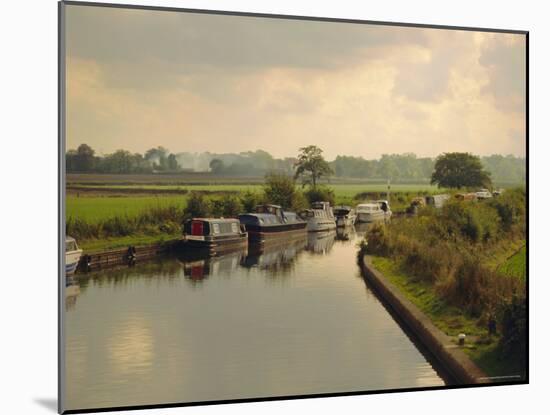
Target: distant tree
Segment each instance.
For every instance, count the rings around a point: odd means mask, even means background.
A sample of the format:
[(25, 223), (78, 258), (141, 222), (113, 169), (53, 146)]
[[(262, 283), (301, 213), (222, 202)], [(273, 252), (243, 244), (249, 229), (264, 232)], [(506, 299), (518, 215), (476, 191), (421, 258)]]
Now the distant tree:
[(178, 163), (175, 154), (171, 153), (167, 158), (167, 164), (168, 170), (173, 171), (178, 170)]
[(155, 169), (161, 170), (165, 170), (168, 168), (168, 164), (167, 160), (168, 150), (161, 146), (157, 146), (159, 147), (149, 149), (145, 154), (144, 157)]
[(221, 174), (224, 169), (224, 164), (222, 160), (218, 159), (212, 159), (209, 164), (210, 169), (212, 173), (217, 174)]
[(437, 157), (431, 179), (431, 184), (436, 184), (440, 187), (454, 188), (471, 187), (491, 187), (491, 183), (490, 174), (483, 169), (480, 158), (468, 153), (445, 153)]
[(92, 171), (95, 167), (96, 161), (95, 152), (89, 145), (85, 144), (81, 144), (77, 149), (72, 162), (75, 171), (86, 172)]
[(328, 162), (322, 157), (322, 149), (314, 145), (310, 145), (306, 147), (300, 148), (300, 152), (296, 166), (295, 179), (302, 177), (303, 183), (311, 184), (313, 188), (315, 188), (319, 179), (325, 176), (332, 175), (333, 171)]

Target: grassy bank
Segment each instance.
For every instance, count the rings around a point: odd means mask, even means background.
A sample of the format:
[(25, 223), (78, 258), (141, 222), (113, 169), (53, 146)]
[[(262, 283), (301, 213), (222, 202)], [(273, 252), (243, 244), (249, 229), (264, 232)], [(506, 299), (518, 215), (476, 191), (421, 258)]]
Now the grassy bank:
[(519, 250), (509, 257), (497, 267), (499, 273), (509, 276), (525, 279), (527, 274), (526, 247), (524, 243), (523, 245)]
[(468, 339), (464, 350), (476, 364), (490, 376), (505, 376), (517, 374), (521, 375), (524, 371), (524, 367), (517, 359), (503, 358), (499, 348), (501, 337), (498, 333), (489, 337), (486, 321), (475, 316), (464, 312), (462, 308), (450, 304), (440, 297), (432, 285), (411, 276), (406, 273), (401, 266), (391, 259), (383, 257), (373, 257), (373, 265), (414, 304), (431, 319), (434, 324), (447, 335), (456, 338), (458, 334), (465, 333)]
[(366, 253), (376, 256), (375, 265), (421, 309), (434, 320), (435, 325), (452, 337), (463, 331), (474, 341), (467, 350), (471, 357), (491, 375), (509, 375), (524, 371), (526, 339), (526, 291), (525, 276), (526, 252), (525, 245), (526, 229), (525, 192), (522, 188), (508, 191), (503, 195), (493, 200), (476, 203), (451, 201), (442, 209), (424, 208), (416, 218), (401, 218), (386, 226), (374, 226), (369, 231), (362, 249)]
[(79, 245), (86, 253), (90, 253), (132, 246), (137, 247), (139, 246), (155, 244), (169, 241), (181, 237), (181, 232), (171, 234), (167, 233), (163, 233), (156, 235), (149, 235), (135, 234), (130, 236), (83, 240)]

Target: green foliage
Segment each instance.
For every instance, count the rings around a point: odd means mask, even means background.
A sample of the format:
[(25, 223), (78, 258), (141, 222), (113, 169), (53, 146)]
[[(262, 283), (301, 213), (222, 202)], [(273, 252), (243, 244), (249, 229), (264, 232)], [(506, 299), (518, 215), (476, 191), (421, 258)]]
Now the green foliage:
[(296, 190), (292, 197), (291, 208), (292, 211), (299, 212), (304, 210), (308, 208), (308, 201), (305, 196), (303, 192)]
[(328, 201), (333, 207), (335, 204), (335, 195), (334, 190), (326, 186), (319, 185), (315, 187), (311, 187), (304, 193), (306, 198), (310, 205), (315, 202), (324, 201)]
[(303, 184), (310, 184), (314, 189), (317, 185), (317, 183), (320, 178), (331, 175), (333, 171), (329, 163), (323, 158), (322, 154), (323, 150), (313, 144), (306, 147), (300, 148), (300, 152), (296, 166), (295, 179), (302, 177)]
[(255, 192), (249, 190), (243, 191), (240, 196), (240, 201), (243, 207), (243, 212), (252, 212), (254, 211), (256, 206), (261, 203), (261, 198), (259, 194)]
[(265, 183), (263, 187), (264, 197), (268, 203), (279, 205), (284, 209), (288, 209), (292, 207), (296, 197), (297, 190), (294, 179), (288, 175), (277, 173), (270, 173), (265, 176)]
[[(416, 279), (430, 284), (441, 298), (450, 304), (462, 308), (473, 315), (480, 316), (493, 310), (502, 299), (511, 298), (513, 293), (524, 292), (525, 288), (522, 279), (502, 277), (502, 273), (484, 264), (483, 254), (492, 246), (513, 236), (502, 224), (496, 208), (492, 203), (449, 202), (443, 209), (423, 209), (416, 218), (404, 218), (392, 221), (389, 225), (374, 225), (366, 235), (367, 242), (366, 253), (389, 257), (401, 264), (406, 272)], [(519, 203), (517, 199), (511, 198), (512, 203)], [(525, 221), (525, 216), (518, 218), (521, 222)]]
[(188, 218), (209, 217), (211, 213), (212, 209), (212, 203), (201, 193), (193, 191), (189, 195), (187, 201), (187, 205), (184, 210), (185, 216)]
[(524, 188), (516, 188), (514, 189), (506, 190), (503, 194), (491, 200), (490, 203), (496, 210), (500, 218), (500, 220), (503, 226), (507, 231), (512, 230), (515, 226), (522, 224), (522, 219), (526, 213), (526, 193)]
[(211, 212), (213, 216), (218, 217), (223, 217), (228, 218), (237, 217), (241, 213), (243, 213), (243, 206), (239, 198), (233, 195), (225, 195), (221, 198), (212, 200), (212, 208)]
[(497, 271), (502, 274), (507, 276), (519, 278), (524, 279), (527, 274), (527, 267), (526, 248), (525, 244), (520, 250), (510, 257), (503, 263), (498, 266)]
[(480, 158), (468, 153), (445, 153), (437, 157), (435, 164), (434, 170), (431, 177), (431, 183), (436, 184), (440, 187), (452, 188), (473, 187), (491, 187), (491, 181), (490, 174), (484, 170)]
[(496, 210), (487, 204), (483, 203), (476, 204), (470, 203), (463, 203), (456, 201), (451, 201), (444, 206), (442, 212), (443, 223), (447, 228), (448, 235), (467, 238), (473, 242), (487, 242), (496, 238), (500, 228), (500, 218)]
[(525, 361), (527, 342), (527, 304), (525, 296), (519, 295), (515, 295), (500, 306), (499, 313), (502, 337), (499, 346), (503, 357), (508, 357), (512, 356), (517, 359), (523, 362)]

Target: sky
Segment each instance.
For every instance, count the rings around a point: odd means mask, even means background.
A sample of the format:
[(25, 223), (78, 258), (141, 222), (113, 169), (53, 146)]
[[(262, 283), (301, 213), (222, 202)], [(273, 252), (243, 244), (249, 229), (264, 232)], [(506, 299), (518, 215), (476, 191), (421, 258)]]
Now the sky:
[(525, 112), (526, 56), (525, 35), (374, 25), (123, 9), (68, 5), (66, 13), (67, 127), (67, 149), (86, 143), (102, 155), (121, 149), (142, 153), (151, 147), (162, 146), (173, 152), (238, 152), (262, 149), (277, 157), (295, 157), (299, 148), (311, 144), (320, 146), (329, 161), (339, 155), (360, 156), (371, 160), (385, 154), (413, 152), (419, 156), (434, 157), (443, 152), (464, 151), (480, 155), (501, 154), (525, 155)]

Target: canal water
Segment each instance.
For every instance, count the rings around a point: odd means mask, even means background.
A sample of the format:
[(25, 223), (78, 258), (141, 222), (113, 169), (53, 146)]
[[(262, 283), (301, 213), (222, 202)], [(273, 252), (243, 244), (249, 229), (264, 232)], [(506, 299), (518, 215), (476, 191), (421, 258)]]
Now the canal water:
[(107, 270), (76, 277), (76, 284), (68, 287), (66, 295), (66, 387), (67, 409), (187, 402), (436, 386), (445, 385), (442, 377), (365, 284), (357, 264), (357, 243), (364, 230), (353, 229), (325, 234), (310, 234), (305, 238), (232, 253), (217, 258), (169, 257), (128, 268)]

